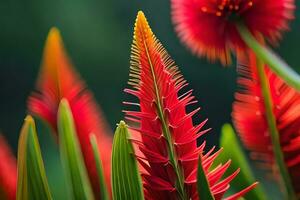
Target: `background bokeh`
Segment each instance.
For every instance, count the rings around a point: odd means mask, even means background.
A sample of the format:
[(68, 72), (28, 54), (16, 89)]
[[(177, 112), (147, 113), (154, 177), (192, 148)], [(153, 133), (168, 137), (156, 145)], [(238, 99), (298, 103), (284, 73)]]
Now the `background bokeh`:
[[(58, 27), (61, 31), (66, 48), (74, 64), (93, 92), (98, 102), (101, 106), (109, 123), (113, 129), (115, 125), (123, 116), (122, 111), (122, 102), (125, 97), (124, 90), (128, 78), (130, 50), (134, 21), (138, 10), (143, 10), (147, 17), (154, 32), (179, 66), (184, 76), (189, 82), (202, 109), (200, 113), (202, 118), (209, 118), (208, 126), (213, 128), (208, 137), (209, 144), (217, 144), (219, 132), (222, 124), (231, 120), (231, 107), (236, 86), (236, 74), (234, 65), (228, 68), (215, 64), (208, 63), (205, 59), (200, 59), (192, 55), (179, 41), (174, 31), (170, 17), (170, 2), (166, 0), (91, 0), (87, 1), (81, 0), (54, 0), (50, 1), (42, 0), (30, 0), (26, 1), (14, 0), (0, 0), (0, 130), (7, 138), (16, 154), (17, 140), (22, 123), (26, 113), (26, 99), (34, 87), (40, 64), (44, 42), (48, 32), (52, 26)], [(300, 40), (300, 12), (296, 11), (296, 18), (291, 25), (291, 32), (286, 33), (276, 50), (292, 66), (298, 71), (300, 70), (300, 56), (299, 52)], [(43, 131), (39, 132), (47, 169), (52, 181), (61, 173), (57, 165), (58, 161), (57, 149), (53, 139), (43, 125), (39, 125)], [(63, 189), (63, 183), (59, 182), (52, 187)], [(300, 1), (295, 1), (299, 6)]]

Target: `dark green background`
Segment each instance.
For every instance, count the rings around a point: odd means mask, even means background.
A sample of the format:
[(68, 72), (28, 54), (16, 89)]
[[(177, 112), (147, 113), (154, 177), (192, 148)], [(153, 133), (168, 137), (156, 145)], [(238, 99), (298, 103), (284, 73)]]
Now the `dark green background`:
[[(154, 32), (179, 66), (184, 76), (189, 82), (202, 109), (200, 113), (202, 118), (209, 118), (208, 126), (213, 128), (209, 135), (210, 144), (217, 144), (219, 131), (222, 124), (231, 120), (231, 107), (236, 86), (235, 82), (236, 75), (234, 66), (225, 68), (217, 64), (210, 64), (204, 58), (200, 59), (192, 55), (179, 41), (174, 31), (170, 17), (170, 2), (166, 0), (78, 0), (54, 0), (50, 1), (40, 0), (33, 0), (23, 1), (11, 0), (7, 1), (1, 0), (0, 5), (0, 128), (16, 151), (18, 134), (26, 113), (26, 99), (34, 87), (41, 59), (44, 42), (48, 32), (52, 26), (58, 27), (61, 31), (67, 50), (77, 69), (86, 81), (89, 87), (94, 93), (110, 124), (114, 128), (116, 123), (123, 117), (121, 104), (126, 95), (122, 92), (125, 87), (128, 77), (130, 49), (134, 22), (138, 10), (143, 10), (147, 17)], [(286, 59), (288, 63), (296, 69), (300, 69), (300, 56), (299, 52), (300, 40), (300, 12), (297, 12), (298, 18), (294, 20), (291, 26), (292, 31), (286, 34), (280, 44), (280, 48), (275, 49)], [(51, 149), (51, 145), (43, 141), (48, 139), (42, 139), (42, 148), (47, 150)], [(40, 133), (41, 138), (49, 136)]]

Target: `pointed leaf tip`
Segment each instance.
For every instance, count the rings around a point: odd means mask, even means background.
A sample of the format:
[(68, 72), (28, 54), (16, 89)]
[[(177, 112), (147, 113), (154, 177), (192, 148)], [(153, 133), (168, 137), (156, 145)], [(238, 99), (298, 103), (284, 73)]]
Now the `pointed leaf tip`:
[(45, 199), (50, 200), (52, 199), (47, 179), (43, 161), (42, 158), (40, 147), (37, 136), (34, 119), (30, 115), (26, 116), (20, 135), (18, 146), (18, 160), (17, 164), (18, 166), (17, 200), (38, 199)]
[(31, 115), (27, 115), (24, 120), (26, 122), (29, 124), (34, 124), (34, 121)]
[(126, 128), (127, 127), (127, 123), (126, 125), (125, 121), (121, 120), (119, 123), (118, 125), (117, 123), (118, 128)]
[(215, 199), (211, 191), (210, 186), (208, 180), (206, 176), (206, 174), (202, 165), (202, 156), (200, 153), (198, 160), (197, 180), (197, 188), (199, 199), (212, 200), (214, 200)]
[(69, 194), (71, 198), (78, 199), (94, 199), (91, 186), (88, 177), (86, 167), (85, 168), (83, 157), (77, 136), (76, 130), (72, 113), (68, 102), (66, 99), (62, 99), (59, 106), (58, 115), (58, 129), (60, 145), (60, 150), (61, 158), (65, 173), (68, 183), (69, 187)]
[(138, 168), (137, 161), (134, 155), (134, 149), (130, 140), (128, 140), (129, 134), (126, 123), (124, 121), (120, 121), (116, 130), (113, 142), (112, 161), (112, 183), (113, 199), (118, 200), (140, 200), (144, 199), (142, 183), (141, 177)]
[(68, 100), (65, 98), (64, 97), (61, 101), (60, 105), (64, 107), (65, 108), (69, 108), (70, 107), (69, 104)]
[(96, 136), (94, 135), (96, 134), (91, 133), (90, 136), (90, 142), (92, 146), (93, 154), (96, 164), (98, 178), (99, 180), (100, 198), (102, 200), (109, 200), (109, 194), (107, 186), (105, 182), (104, 172), (103, 169), (103, 165), (100, 156), (99, 149)]

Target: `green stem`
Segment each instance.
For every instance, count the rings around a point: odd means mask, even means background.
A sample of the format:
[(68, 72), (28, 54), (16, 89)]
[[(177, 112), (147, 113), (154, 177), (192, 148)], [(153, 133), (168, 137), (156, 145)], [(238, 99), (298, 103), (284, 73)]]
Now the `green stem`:
[(279, 76), (289, 85), (299, 91), (300, 91), (300, 77), (298, 73), (294, 71), (291, 67), (270, 49), (260, 44), (251, 33), (243, 23), (239, 23), (238, 25), (237, 23), (237, 29), (239, 32), (241, 37), (244, 41), (255, 53), (264, 63), (268, 64), (271, 69)]
[(170, 162), (174, 169), (176, 176), (177, 179), (176, 184), (176, 188), (181, 200), (188, 200), (188, 199), (184, 183), (184, 180), (183, 173), (179, 165), (174, 145), (173, 146), (173, 141), (171, 133), (167, 124), (167, 123), (163, 110), (159, 88), (158, 88), (156, 75), (154, 71), (154, 69), (151, 58), (149, 54), (148, 49), (146, 42), (144, 42), (144, 44), (146, 51), (147, 56), (150, 66), (151, 70), (151, 74), (153, 78), (155, 90), (156, 99), (158, 115), (160, 120), (161, 120), (163, 130), (163, 134), (167, 141), (168, 147), (168, 153)]
[(261, 89), (265, 107), (266, 109), (266, 116), (268, 125), (269, 133), (271, 138), (273, 151), (275, 159), (276, 164), (277, 162), (278, 169), (280, 173), (280, 177), (283, 182), (284, 187), (285, 187), (287, 199), (291, 200), (295, 200), (297, 199), (294, 192), (293, 188), (288, 171), (285, 164), (284, 157), (283, 152), (282, 154), (279, 135), (277, 128), (276, 121), (275, 117), (273, 113), (273, 103), (271, 97), (269, 82), (268, 81), (265, 73), (264, 64), (261, 59), (257, 59), (257, 69), (259, 78), (261, 85)]

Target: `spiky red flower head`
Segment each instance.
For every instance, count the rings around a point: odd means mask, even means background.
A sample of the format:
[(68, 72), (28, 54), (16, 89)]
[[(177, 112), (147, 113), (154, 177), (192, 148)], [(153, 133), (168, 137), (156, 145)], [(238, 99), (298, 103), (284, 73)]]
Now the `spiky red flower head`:
[[(139, 99), (139, 104), (125, 102), (125, 104), (134, 105), (138, 107), (138, 111), (125, 111), (127, 120), (139, 123), (139, 127), (135, 129), (141, 134), (141, 137), (135, 141), (144, 157), (137, 156), (143, 168), (141, 171), (144, 183), (144, 190), (146, 199), (199, 199), (196, 188), (197, 176), (197, 169), (199, 154), (201, 154), (202, 164), (212, 192), (216, 200), (220, 199), (228, 189), (230, 181), (235, 177), (238, 171), (223, 180), (220, 180), (226, 170), (230, 164), (230, 160), (225, 165), (220, 164), (216, 169), (210, 169), (213, 162), (220, 152), (218, 151), (214, 153), (212, 149), (206, 153), (203, 153), (205, 148), (205, 141), (201, 146), (197, 147), (197, 139), (209, 130), (201, 130), (206, 121), (194, 126), (192, 120), (193, 115), (197, 113), (199, 108), (187, 114), (186, 107), (197, 102), (192, 95), (192, 91), (183, 92), (187, 84), (180, 73), (177, 67), (163, 47), (153, 34), (143, 13), (139, 12), (136, 21), (133, 40), (129, 83), (134, 89), (125, 89), (126, 92), (135, 96)], [(242, 195), (254, 186), (250, 187), (233, 197), (235, 199)]]
[(57, 114), (60, 101), (64, 98), (68, 100), (71, 108), (77, 133), (81, 148), (88, 171), (89, 176), (96, 196), (98, 197), (99, 193), (99, 185), (96, 167), (92, 149), (90, 142), (90, 135), (92, 132), (96, 136), (104, 169), (107, 185), (110, 186), (110, 164), (111, 142), (110, 132), (100, 110), (95, 101), (91, 92), (87, 88), (71, 64), (65, 52), (61, 38), (58, 30), (53, 28), (50, 32), (46, 42), (43, 58), (41, 70), (37, 84), (37, 91), (29, 98), (28, 105), (29, 112), (40, 117), (51, 125), (55, 133), (57, 132)]
[(17, 174), (17, 169), (16, 160), (9, 146), (2, 135), (0, 135), (0, 199), (9, 200), (15, 200), (16, 198)]
[(212, 61), (219, 59), (224, 64), (231, 64), (231, 50), (236, 51), (240, 49), (244, 49), (245, 45), (238, 33), (235, 24), (242, 21), (253, 34), (260, 33), (271, 41), (276, 42), (281, 36), (282, 32), (288, 28), (288, 22), (293, 18), (294, 4), (294, 0), (171, 0), (172, 6), (172, 18), (179, 36), (184, 43), (195, 53), (201, 56), (205, 56)]
[[(261, 89), (261, 83), (258, 77), (255, 54), (251, 53), (250, 60), (238, 66), (238, 72), (240, 76), (238, 82), (241, 90), (235, 94), (236, 101), (233, 105), (233, 111), (232, 115), (235, 126), (244, 144), (252, 153), (252, 157), (260, 162), (258, 163), (268, 169), (276, 169), (274, 165), (274, 157), (271, 138), (268, 127), (267, 118), (265, 110), (266, 110)], [(300, 156), (300, 93), (289, 86), (266, 66), (265, 65), (265, 70), (273, 104), (273, 113), (275, 117), (282, 151), (284, 156), (285, 162), (296, 193), (300, 194)]]

